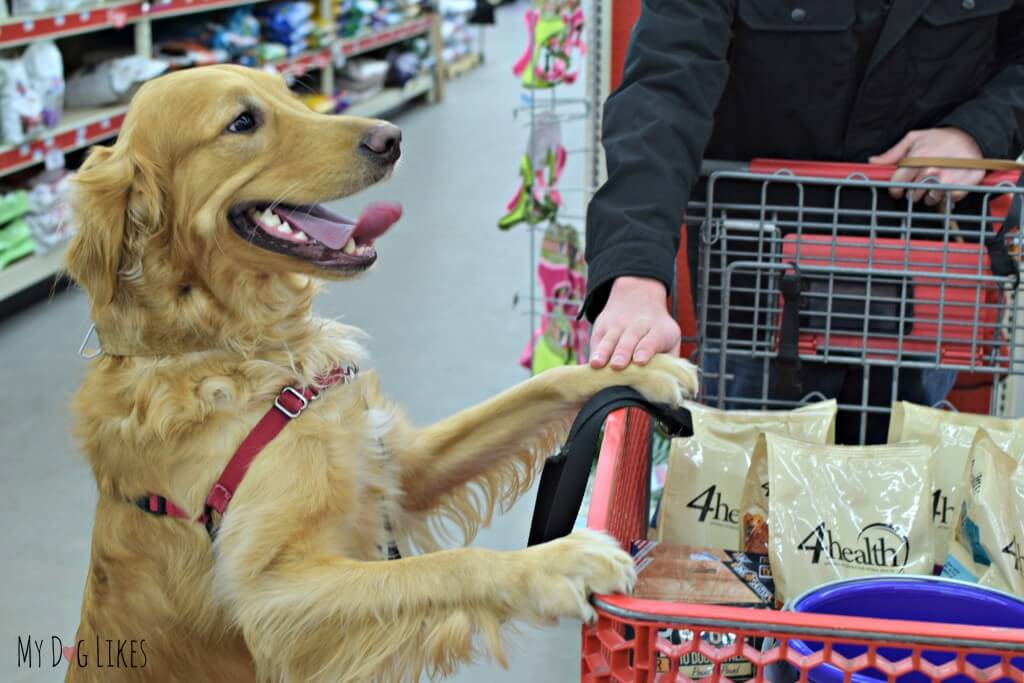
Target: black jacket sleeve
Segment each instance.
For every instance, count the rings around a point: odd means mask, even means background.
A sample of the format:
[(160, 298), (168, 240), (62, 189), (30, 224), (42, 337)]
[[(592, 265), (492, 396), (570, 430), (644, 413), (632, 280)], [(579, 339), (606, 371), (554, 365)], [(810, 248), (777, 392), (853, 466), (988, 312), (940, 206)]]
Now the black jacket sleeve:
[(726, 84), (735, 0), (643, 0), (641, 14), (630, 39), (623, 82), (605, 103), (602, 134), (609, 178), (591, 200), (587, 217), (588, 291), (583, 311), (592, 322), (604, 306), (613, 280), (621, 276), (644, 276), (662, 281), (670, 292), (684, 211), (690, 191), (698, 178), (704, 149), (711, 135), (714, 112)]
[(985, 158), (1017, 158), (1024, 149), (1024, 4), (1018, 1), (1011, 10), (1000, 16), (997, 36), (997, 69), (992, 79), (982, 86), (977, 95), (960, 106), (941, 121), (940, 125), (958, 128), (972, 136), (978, 144)]

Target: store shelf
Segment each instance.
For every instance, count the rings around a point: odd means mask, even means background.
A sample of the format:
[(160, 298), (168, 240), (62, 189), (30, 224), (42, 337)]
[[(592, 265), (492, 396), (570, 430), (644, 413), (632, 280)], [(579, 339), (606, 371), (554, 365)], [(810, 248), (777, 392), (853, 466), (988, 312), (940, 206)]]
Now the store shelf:
[(426, 74), (412, 79), (402, 88), (387, 88), (382, 92), (362, 102), (355, 103), (340, 113), (343, 115), (367, 117), (374, 118), (394, 109), (409, 101), (426, 94), (433, 88), (433, 76)]
[(448, 81), (462, 76), (478, 67), (481, 63), (481, 54), (473, 52), (463, 56), (445, 65), (445, 76)]
[[(49, 277), (56, 275), (62, 268), (63, 249), (58, 248), (39, 256), (29, 256), (0, 271), (0, 301), (4, 301), (11, 296)], [(353, 105), (344, 111), (342, 115), (377, 117), (429, 92), (433, 86), (433, 75), (425, 74), (412, 80), (403, 88), (390, 88), (362, 102)], [(82, 120), (94, 121), (94, 125), (101, 125), (103, 121), (117, 121), (118, 127), (123, 119), (124, 107), (78, 113)], [(115, 127), (112, 131), (111, 124), (105, 129), (107, 138), (117, 132)], [(77, 134), (77, 128), (70, 128), (71, 134)]]
[(385, 30), (374, 33), (340, 40), (341, 52), (346, 56), (353, 56), (393, 44), (417, 36), (426, 34), (430, 31), (434, 21), (433, 15), (414, 19)]
[[(65, 112), (62, 124), (38, 139), (19, 145), (0, 146), (0, 177), (42, 162), (46, 152), (55, 147), (67, 153), (117, 135), (128, 105), (117, 106), (91, 110), (72, 110)], [(340, 48), (345, 55), (352, 56), (370, 51), (429, 32), (434, 18), (428, 16), (407, 22), (388, 30), (339, 41)], [(298, 76), (330, 65), (332, 48), (323, 48), (271, 63), (280, 73)], [(244, 4), (239, 2), (218, 3), (205, 0), (192, 0), (191, 6)], [(164, 4), (176, 6), (184, 0)], [(151, 14), (157, 14), (157, 10), (149, 10)]]
[(0, 146), (0, 175), (5, 175), (42, 162), (47, 151), (56, 148), (66, 152), (75, 150), (116, 135), (122, 123), (127, 109), (126, 104), (116, 106), (85, 110), (69, 110), (64, 113), (61, 124), (55, 128), (47, 131), (43, 137), (17, 145)]
[(324, 48), (307, 52), (291, 57), (269, 63), (281, 74), (299, 77), (311, 71), (327, 67), (331, 61), (331, 48)]
[(82, 8), (74, 11), (27, 16), (13, 16), (0, 19), (0, 48), (20, 45), (42, 39), (51, 39), (104, 30), (122, 28), (129, 24), (149, 19), (156, 19), (245, 5), (256, 4), (267, 0), (166, 0), (155, 2), (140, 1), (128, 2), (118, 2)]
[(63, 249), (57, 248), (40, 255), (34, 255), (28, 256), (0, 270), (0, 301), (3, 301), (17, 293), (56, 274), (62, 269)]

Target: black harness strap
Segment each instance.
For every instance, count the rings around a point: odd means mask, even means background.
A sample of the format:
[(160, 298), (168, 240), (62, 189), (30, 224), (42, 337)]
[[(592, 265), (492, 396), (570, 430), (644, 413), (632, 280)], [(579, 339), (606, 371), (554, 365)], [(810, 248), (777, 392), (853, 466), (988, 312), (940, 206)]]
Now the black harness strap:
[(665, 424), (671, 434), (681, 436), (692, 435), (692, 424), (689, 411), (649, 402), (634, 389), (623, 385), (603, 390), (590, 399), (581, 409), (569, 432), (566, 442), (561, 451), (546, 462), (541, 476), (528, 544), (532, 546), (565, 536), (571, 533), (580, 509), (594, 460), (597, 455), (601, 430), (608, 414), (617, 409), (628, 407), (641, 408)]

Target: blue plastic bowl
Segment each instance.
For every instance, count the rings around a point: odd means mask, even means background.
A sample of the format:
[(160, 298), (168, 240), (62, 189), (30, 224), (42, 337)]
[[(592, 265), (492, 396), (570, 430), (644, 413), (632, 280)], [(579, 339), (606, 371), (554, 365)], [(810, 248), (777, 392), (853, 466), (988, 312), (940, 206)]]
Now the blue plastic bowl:
[[(855, 579), (834, 582), (807, 592), (796, 599), (788, 609), (797, 612), (869, 618), (895, 619), (950, 624), (1013, 628), (1024, 629), (1024, 601), (1008, 594), (975, 585), (933, 577), (892, 577)], [(841, 670), (831, 665), (821, 665), (808, 672), (808, 678), (815, 683), (843, 683), (844, 676)], [(888, 680), (883, 673), (874, 669), (865, 669), (851, 676), (853, 683), (875, 683)], [(799, 654), (808, 655), (823, 649), (822, 642), (789, 640), (790, 647)], [(860, 645), (846, 645), (836, 643), (833, 650), (849, 660), (866, 652), (867, 648)], [(879, 648), (878, 653), (894, 663), (910, 656), (911, 650), (898, 648)], [(922, 654), (927, 661), (939, 665), (955, 659), (954, 653), (925, 650)], [(990, 655), (968, 655), (967, 660), (975, 666), (985, 668), (998, 663), (1000, 658)], [(916, 672), (897, 678), (898, 683), (927, 683), (928, 677)], [(1012, 660), (1015, 666), (1024, 670), (1024, 656)], [(967, 677), (959, 676), (946, 681), (968, 681)]]

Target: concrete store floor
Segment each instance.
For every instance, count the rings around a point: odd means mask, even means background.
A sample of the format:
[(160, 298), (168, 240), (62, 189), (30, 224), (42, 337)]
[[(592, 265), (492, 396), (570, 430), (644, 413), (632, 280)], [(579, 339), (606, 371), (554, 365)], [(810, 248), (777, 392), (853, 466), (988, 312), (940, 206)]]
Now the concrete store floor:
[[(526, 377), (516, 361), (528, 336), (528, 319), (512, 305), (514, 293), (529, 290), (528, 235), (521, 227), (505, 234), (494, 224), (517, 185), (517, 164), (526, 144), (527, 130), (510, 114), (520, 95), (509, 69), (525, 43), (520, 6), (500, 9), (498, 27), (488, 31), (486, 65), (448, 85), (446, 101), (438, 107), (419, 106), (394, 117), (405, 133), (403, 166), (391, 182), (338, 206), (354, 214), (369, 199), (396, 198), (405, 204), (405, 217), (381, 243), (381, 261), (372, 273), (357, 282), (332, 284), (318, 301), (319, 312), (364, 328), (373, 336), (369, 345), (387, 391), (404, 404), (415, 421), (426, 423), (486, 398)], [(95, 494), (92, 476), (71, 440), (68, 403), (87, 366), (75, 353), (88, 324), (87, 301), (80, 291), (68, 291), (0, 322), (2, 389), (0, 393), (0, 516), (7, 530), (0, 537), (0, 681), (29, 683), (63, 680), (64, 669), (16, 669), (17, 635), (48, 639), (54, 634), (70, 642), (78, 623), (81, 594), (87, 566)], [(487, 662), (464, 670), (456, 681), (563, 683), (577, 678), (578, 624), (542, 631), (525, 629), (514, 639), (509, 673)], [(532, 494), (478, 537), (477, 544), (507, 550), (525, 545)], [(563, 186), (578, 187), (580, 159), (571, 162)], [(565, 126), (567, 147), (580, 147), (582, 129)]]

